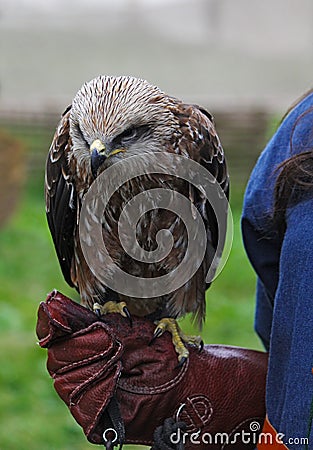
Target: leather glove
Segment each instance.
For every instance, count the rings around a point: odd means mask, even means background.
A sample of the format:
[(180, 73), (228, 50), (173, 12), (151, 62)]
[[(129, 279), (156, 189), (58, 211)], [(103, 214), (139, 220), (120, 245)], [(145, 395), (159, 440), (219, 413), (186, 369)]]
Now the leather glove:
[(84, 431), (89, 441), (96, 444), (104, 444), (104, 437), (112, 442), (154, 445), (154, 449), (217, 449), (254, 449), (265, 415), (265, 383), (267, 367), (267, 354), (231, 346), (206, 345), (202, 351), (189, 347), (190, 355), (183, 367), (178, 367), (176, 355), (169, 332), (150, 343), (156, 326), (148, 320), (134, 317), (132, 327), (125, 318), (117, 314), (109, 314), (99, 319), (97, 315), (54, 290), (48, 297), (45, 303), (41, 303), (38, 312), (37, 334), (41, 346), (48, 348), (47, 368), (54, 381), (54, 387)]

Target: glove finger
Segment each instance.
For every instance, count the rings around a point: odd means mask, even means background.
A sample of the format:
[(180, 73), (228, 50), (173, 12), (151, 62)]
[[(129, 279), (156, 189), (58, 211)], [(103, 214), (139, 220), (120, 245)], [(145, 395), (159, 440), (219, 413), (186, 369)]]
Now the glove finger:
[(100, 360), (105, 367), (106, 362), (112, 364), (120, 357), (121, 351), (121, 344), (114, 338), (106, 325), (100, 322), (95, 322), (90, 326), (71, 335), (66, 339), (56, 341), (49, 349), (47, 366), (48, 370), (51, 375), (62, 373), (84, 366), (89, 366)]
[(40, 342), (39, 341), (41, 347), (48, 347), (55, 340), (73, 333), (79, 330), (87, 327), (97, 320), (97, 316), (91, 311), (68, 298), (55, 290), (49, 294), (45, 302), (41, 302), (38, 312), (38, 318), (36, 328), (36, 332)]

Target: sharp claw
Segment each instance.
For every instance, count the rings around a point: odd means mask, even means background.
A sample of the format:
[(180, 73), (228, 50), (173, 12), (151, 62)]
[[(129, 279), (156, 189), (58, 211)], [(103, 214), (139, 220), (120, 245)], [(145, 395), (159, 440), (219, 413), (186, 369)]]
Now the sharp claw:
[(163, 334), (163, 330), (159, 328), (156, 328), (154, 332), (153, 340), (154, 339), (155, 339), (159, 337)]
[(125, 315), (129, 321), (130, 327), (132, 327), (133, 323), (131, 315), (126, 305), (125, 307), (124, 305), (123, 310), (123, 311)]
[(204, 346), (204, 344), (203, 340), (201, 340), (199, 346), (199, 353), (203, 350)]
[(186, 362), (187, 361), (187, 357), (182, 357), (178, 363), (176, 367), (177, 368), (181, 368)]
[(159, 329), (161, 328), (156, 328), (154, 332), (154, 334), (149, 343), (148, 346), (152, 345), (153, 342), (159, 337), (163, 334), (163, 330)]
[(93, 306), (93, 312), (99, 317), (101, 317), (101, 310), (99, 304), (95, 303)]

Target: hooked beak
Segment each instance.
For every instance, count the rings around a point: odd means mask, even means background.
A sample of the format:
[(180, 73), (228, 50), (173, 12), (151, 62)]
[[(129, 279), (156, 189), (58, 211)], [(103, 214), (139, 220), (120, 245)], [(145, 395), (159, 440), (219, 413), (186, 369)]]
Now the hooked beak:
[(105, 160), (111, 156), (115, 155), (121, 152), (127, 151), (123, 148), (117, 148), (110, 151), (106, 147), (99, 139), (97, 139), (91, 144), (90, 148), (91, 158), (91, 168), (94, 178), (96, 178), (98, 170)]

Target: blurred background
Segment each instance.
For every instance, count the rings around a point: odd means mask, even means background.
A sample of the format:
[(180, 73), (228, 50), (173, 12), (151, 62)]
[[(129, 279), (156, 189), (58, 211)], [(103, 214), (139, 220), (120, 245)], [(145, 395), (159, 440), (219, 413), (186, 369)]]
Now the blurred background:
[[(0, 312), (0, 343), (2, 359), (0, 366), (0, 449), (48, 450), (91, 449), (82, 432), (54, 391), (45, 366), (46, 353), (36, 345), (35, 327), (38, 304), (55, 287), (76, 299), (75, 295), (63, 281), (46, 224), (43, 197), (44, 162), (60, 114), (70, 102), (82, 83), (100, 74), (133, 75), (146, 79), (168, 93), (189, 102), (201, 104), (212, 112), (229, 162), (232, 183), (231, 204), (234, 220), (234, 240), (229, 260), (207, 295), (207, 320), (202, 334), (206, 343), (222, 343), (262, 349), (253, 331), (255, 278), (243, 250), (240, 233), (240, 215), (244, 190), (250, 172), (260, 152), (275, 129), (281, 117), (296, 98), (312, 86), (313, 60), (313, 3), (308, 0), (184, 0), (27, 0), (2, 0), (0, 7)], [(187, 318), (183, 323), (184, 331), (195, 332)]]

